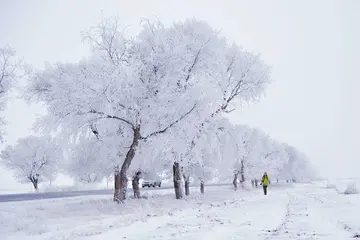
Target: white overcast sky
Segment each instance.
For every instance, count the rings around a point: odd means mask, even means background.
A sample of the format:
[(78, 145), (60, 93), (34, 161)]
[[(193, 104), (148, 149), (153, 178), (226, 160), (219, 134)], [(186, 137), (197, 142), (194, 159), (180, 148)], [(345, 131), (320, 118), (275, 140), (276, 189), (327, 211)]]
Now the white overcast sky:
[[(81, 43), (80, 32), (99, 21), (102, 16), (119, 16), (125, 25), (131, 25), (136, 32), (141, 18), (158, 18), (166, 24), (190, 17), (208, 21), (211, 26), (222, 30), (223, 35), (249, 49), (261, 53), (265, 61), (272, 66), (274, 83), (267, 91), (266, 96), (257, 104), (252, 104), (236, 111), (230, 117), (235, 122), (260, 128), (278, 140), (287, 142), (306, 152), (316, 166), (321, 168), (321, 175), (332, 177), (360, 176), (360, 158), (358, 138), (360, 134), (360, 111), (358, 106), (360, 99), (358, 93), (360, 89), (360, 0), (304, 0), (300, 1), (276, 0), (269, 1), (219, 0), (105, 0), (101, 1), (89, 0), (31, 0), (0, 0), (0, 46), (10, 45), (29, 63), (36, 67), (42, 67), (44, 62), (67, 61), (76, 61), (88, 53), (88, 48)], [(11, 145), (16, 139), (27, 135), (36, 114), (43, 112), (36, 107), (30, 108), (20, 100), (13, 100), (5, 114), (9, 122), (6, 139)], [(11, 174), (0, 168), (1, 176), (0, 187), (9, 187)]]

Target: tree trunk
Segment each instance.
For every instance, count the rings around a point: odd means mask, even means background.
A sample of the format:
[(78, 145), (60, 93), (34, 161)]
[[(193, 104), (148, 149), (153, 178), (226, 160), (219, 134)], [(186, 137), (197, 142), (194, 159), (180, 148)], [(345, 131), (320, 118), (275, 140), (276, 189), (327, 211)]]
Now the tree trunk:
[(200, 185), (200, 190), (201, 194), (204, 194), (204, 182), (205, 181), (201, 180)]
[(38, 191), (38, 179), (34, 177), (31, 177), (30, 180), (33, 185), (35, 191)]
[(38, 181), (37, 180), (33, 182), (33, 186), (36, 192), (37, 190), (38, 192)]
[(141, 172), (142, 171), (137, 171), (134, 176), (132, 180), (132, 185), (134, 194), (134, 198), (136, 199), (140, 199), (140, 192), (139, 183)]
[(240, 173), (241, 177), (240, 182), (243, 189), (244, 187), (243, 183), (245, 182), (244, 169), (244, 161), (242, 158), (241, 163), (241, 168)]
[(117, 201), (117, 196), (119, 195), (120, 187), (120, 175), (119, 166), (117, 166), (114, 172), (114, 196), (113, 200), (116, 201)]
[(185, 187), (185, 194), (186, 196), (190, 195), (190, 188), (189, 190), (190, 184), (190, 180), (189, 178), (191, 177), (187, 176), (184, 175)]
[(140, 137), (140, 126), (136, 126), (138, 127), (133, 128), (133, 140), (131, 145), (126, 155), (124, 162), (121, 167), (120, 171), (116, 170), (115, 172), (114, 179), (115, 190), (114, 191), (114, 196), (113, 200), (119, 203), (124, 201), (126, 198), (126, 194), (128, 181), (127, 176), (127, 172), (133, 159), (135, 155), (136, 148), (138, 144)]
[(238, 175), (239, 173), (238, 172), (234, 174), (234, 175), (233, 183), (234, 187), (235, 192), (237, 189), (237, 185)]
[(173, 167), (173, 177), (174, 187), (176, 199), (182, 199), (183, 197), (183, 193), (181, 187), (181, 177), (180, 164), (178, 162), (174, 162)]

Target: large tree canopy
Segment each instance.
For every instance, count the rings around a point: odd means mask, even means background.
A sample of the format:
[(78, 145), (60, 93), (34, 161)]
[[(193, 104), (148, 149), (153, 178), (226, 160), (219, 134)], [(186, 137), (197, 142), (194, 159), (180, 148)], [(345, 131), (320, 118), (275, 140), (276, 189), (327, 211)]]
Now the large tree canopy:
[(157, 137), (179, 124), (179, 129), (185, 128), (190, 132), (196, 133), (201, 126), (213, 116), (238, 103), (258, 99), (263, 93), (266, 86), (269, 82), (269, 68), (260, 60), (259, 56), (242, 50), (236, 44), (230, 44), (205, 22), (192, 19), (166, 26), (158, 22), (144, 21), (139, 35), (129, 38), (114, 19), (110, 19), (86, 32), (83, 37), (90, 42), (93, 48), (93, 56), (76, 63), (60, 63), (53, 65), (48, 65), (45, 69), (34, 74), (30, 81), (28, 93), (31, 98), (45, 103), (49, 114), (39, 126), (51, 130), (57, 129), (64, 135), (73, 135), (91, 128), (98, 137), (111, 129), (122, 137), (121, 144), (128, 149), (118, 161), (118, 170), (115, 174), (115, 190), (114, 199), (121, 201), (125, 198), (127, 179), (126, 175), (137, 150), (138, 145), (152, 137)]

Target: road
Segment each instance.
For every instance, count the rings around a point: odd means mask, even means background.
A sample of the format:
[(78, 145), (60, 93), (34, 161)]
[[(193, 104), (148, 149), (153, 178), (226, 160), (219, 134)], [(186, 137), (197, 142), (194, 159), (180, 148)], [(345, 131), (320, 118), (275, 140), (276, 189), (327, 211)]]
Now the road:
[[(54, 192), (36, 193), (28, 193), (8, 194), (4, 194), (0, 195), (0, 202), (7, 202), (22, 201), (39, 200), (46, 199), (65, 198), (82, 196), (93, 195), (112, 195), (114, 190), (110, 189), (102, 189), (100, 190), (93, 190), (71, 191)], [(171, 186), (164, 186), (160, 188), (142, 188), (141, 191), (164, 190), (174, 188)], [(210, 184), (206, 186), (212, 186), (231, 185), (226, 183), (227, 184)]]

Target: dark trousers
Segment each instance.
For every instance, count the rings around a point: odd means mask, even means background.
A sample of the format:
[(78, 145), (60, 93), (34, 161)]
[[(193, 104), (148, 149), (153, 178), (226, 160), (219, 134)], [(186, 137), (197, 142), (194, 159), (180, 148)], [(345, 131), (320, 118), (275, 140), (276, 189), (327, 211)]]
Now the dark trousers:
[(267, 195), (267, 188), (268, 186), (267, 185), (263, 185), (264, 196), (265, 195)]

